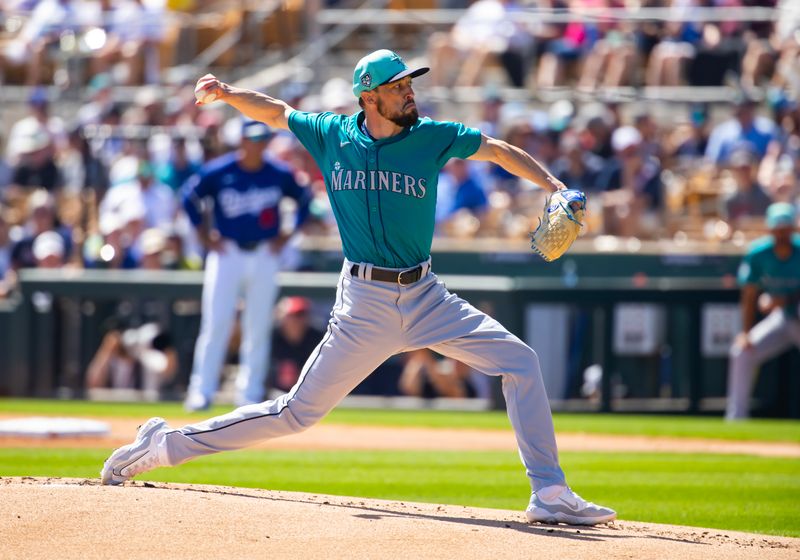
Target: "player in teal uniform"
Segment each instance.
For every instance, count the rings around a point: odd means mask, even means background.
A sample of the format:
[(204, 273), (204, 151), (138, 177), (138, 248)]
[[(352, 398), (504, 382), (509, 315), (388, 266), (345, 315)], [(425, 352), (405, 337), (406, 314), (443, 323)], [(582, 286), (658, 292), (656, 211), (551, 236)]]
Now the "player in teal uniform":
[[(796, 232), (797, 219), (795, 210), (789, 203), (774, 203), (767, 208), (766, 222), (771, 234), (755, 241), (749, 249), (739, 268), (738, 279), (742, 288), (741, 301), (743, 330), (732, 346), (729, 365), (726, 419), (730, 420), (743, 419), (749, 417), (749, 402), (755, 373), (761, 364), (794, 346), (800, 347), (800, 239)], [(767, 314), (763, 320), (755, 324), (758, 302)]]
[(378, 366), (393, 354), (428, 347), (486, 374), (501, 376), (508, 412), (533, 491), (526, 513), (529, 521), (593, 525), (615, 520), (616, 512), (584, 500), (567, 486), (559, 461), (550, 410), (536, 353), (500, 324), (448, 290), (431, 270), (430, 250), (434, 228), (437, 177), (450, 157), (489, 161), (552, 192), (566, 187), (524, 151), (458, 123), (419, 118), (411, 80), (429, 69), (409, 69), (397, 54), (381, 49), (363, 58), (354, 69), (353, 90), (363, 110), (351, 116), (299, 112), (280, 100), (256, 92), (234, 88), (208, 74), (199, 80), (196, 91), (200, 100), (219, 99), (252, 119), (292, 131), (310, 152), (321, 169), (342, 240), (345, 259), (327, 332), (304, 366), (296, 386), (278, 399), (240, 408), (228, 414), (179, 429), (171, 429), (160, 419), (152, 419), (142, 426), (135, 442), (114, 452), (104, 465), (101, 478), (105, 484), (118, 484), (154, 467), (175, 465), (205, 454), (251, 446), (256, 442), (301, 431), (316, 423)]

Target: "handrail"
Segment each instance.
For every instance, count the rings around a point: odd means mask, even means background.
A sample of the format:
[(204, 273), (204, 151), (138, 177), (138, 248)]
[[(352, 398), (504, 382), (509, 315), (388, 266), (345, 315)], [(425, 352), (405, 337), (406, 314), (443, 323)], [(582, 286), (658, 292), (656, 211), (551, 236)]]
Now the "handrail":
[[(661, 21), (716, 22), (726, 21), (753, 22), (776, 21), (780, 18), (783, 11), (790, 13), (788, 9), (757, 7), (717, 7), (682, 9), (650, 7), (644, 7), (636, 9), (618, 8), (589, 8), (577, 10), (553, 10), (521, 8), (508, 12), (508, 18), (514, 21), (527, 24), (550, 23), (567, 23), (575, 21), (636, 21), (640, 22)], [(320, 11), (317, 16), (317, 22), (324, 24), (336, 24), (347, 23), (352, 24), (387, 25), (409, 24), (448, 25), (454, 24), (467, 11), (459, 9), (401, 9), (381, 10), (328, 8)]]

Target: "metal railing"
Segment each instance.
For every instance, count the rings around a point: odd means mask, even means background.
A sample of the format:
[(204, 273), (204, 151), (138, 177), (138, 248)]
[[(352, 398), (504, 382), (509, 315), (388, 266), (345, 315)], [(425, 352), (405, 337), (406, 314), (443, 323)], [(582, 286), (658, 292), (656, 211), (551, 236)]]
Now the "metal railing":
[[(798, 10), (760, 7), (694, 7), (690, 9), (683, 9), (652, 7), (628, 8), (589, 8), (570, 10), (554, 10), (523, 7), (508, 11), (509, 20), (524, 24), (557, 23), (567, 23), (575, 21), (625, 21), (648, 22), (668, 21), (685, 22), (753, 22), (776, 21), (784, 14), (795, 14)], [(468, 11), (459, 9), (389, 9), (383, 10), (330, 8), (322, 10), (317, 14), (317, 19), (320, 23), (328, 25), (352, 24), (378, 26), (393, 25), (453, 25)]]

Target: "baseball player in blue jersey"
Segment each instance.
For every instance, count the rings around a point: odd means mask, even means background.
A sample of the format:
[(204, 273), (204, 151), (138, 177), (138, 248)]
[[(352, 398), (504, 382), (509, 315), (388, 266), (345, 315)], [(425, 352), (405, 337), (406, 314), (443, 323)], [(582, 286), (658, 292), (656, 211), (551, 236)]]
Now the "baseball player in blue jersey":
[[(731, 349), (728, 376), (728, 395), (726, 413), (726, 420), (743, 419), (749, 417), (749, 402), (755, 373), (761, 364), (794, 346), (800, 348), (800, 238), (796, 233), (797, 217), (794, 209), (789, 203), (774, 203), (767, 208), (766, 222), (771, 234), (754, 241), (739, 267), (738, 278), (742, 291), (741, 300), (743, 331), (737, 338)], [(760, 293), (765, 294), (766, 317), (756, 324), (756, 312)]]
[[(185, 183), (183, 194), (183, 206), (209, 251), (205, 269), (200, 333), (196, 343), (193, 367), (184, 408), (191, 411), (207, 409), (215, 394), (237, 310), (237, 303), (241, 294), (244, 301), (241, 323), (240, 367), (236, 382), (236, 406), (261, 402), (264, 397), (264, 383), (270, 349), (272, 310), (277, 293), (276, 278), (279, 267), (278, 254), (286, 236), (281, 231), (279, 204), (283, 197), (291, 197), (298, 202), (296, 226), (300, 225), (308, 214), (309, 194), (296, 184), (291, 173), (265, 160), (263, 154), (272, 131), (261, 121), (243, 123), (241, 145), (238, 150), (210, 162)], [(213, 205), (213, 224), (204, 224), (204, 209), (206, 201)]]
[(252, 119), (292, 131), (314, 157), (323, 173), (332, 208), (339, 227), (345, 257), (326, 334), (307, 361), (294, 388), (275, 400), (239, 408), (231, 413), (178, 429), (169, 428), (161, 418), (150, 419), (141, 427), (134, 442), (115, 451), (105, 463), (100, 476), (104, 484), (119, 484), (138, 474), (160, 466), (173, 466), (203, 455), (246, 447), (267, 439), (302, 431), (322, 418), (382, 362), (394, 354), (426, 347), (487, 374), (501, 376), (508, 413), (533, 490), (526, 514), (529, 521), (594, 525), (616, 519), (615, 511), (585, 501), (567, 486), (559, 461), (550, 410), (536, 353), (500, 324), (448, 290), (431, 269), (430, 249), (433, 235), (438, 171), (453, 157), (489, 161), (552, 192), (565, 187), (526, 152), (458, 123), (419, 118), (411, 80), (429, 69), (409, 69), (397, 54), (381, 49), (361, 59), (355, 69), (352, 88), (363, 110), (351, 116), (297, 111), (284, 102), (256, 92), (235, 88), (207, 75), (198, 81), (199, 100), (221, 99)]

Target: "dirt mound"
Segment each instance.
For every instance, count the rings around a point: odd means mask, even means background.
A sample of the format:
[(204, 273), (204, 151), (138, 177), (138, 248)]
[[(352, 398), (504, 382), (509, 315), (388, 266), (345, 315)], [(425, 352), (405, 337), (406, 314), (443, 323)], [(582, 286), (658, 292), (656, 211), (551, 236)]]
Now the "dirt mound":
[(800, 540), (743, 533), (621, 521), (607, 527), (585, 528), (525, 524), (522, 512), (225, 487), (135, 482), (122, 487), (102, 487), (97, 480), (26, 478), (0, 478), (0, 558), (52, 559), (137, 558), (283, 558), (288, 559), (391, 558), (583, 558), (587, 559), (634, 558), (639, 560), (671, 558), (712, 560), (799, 558)]

